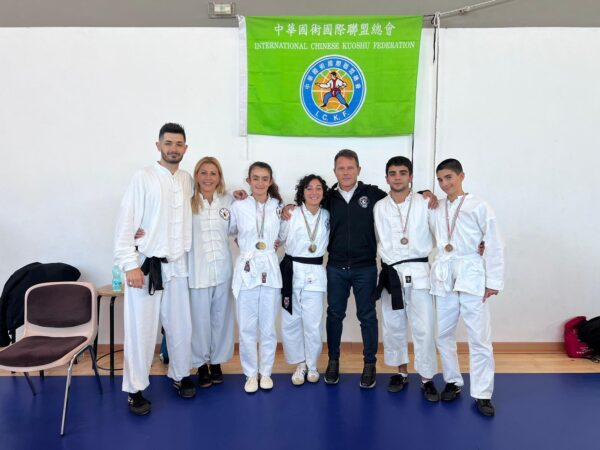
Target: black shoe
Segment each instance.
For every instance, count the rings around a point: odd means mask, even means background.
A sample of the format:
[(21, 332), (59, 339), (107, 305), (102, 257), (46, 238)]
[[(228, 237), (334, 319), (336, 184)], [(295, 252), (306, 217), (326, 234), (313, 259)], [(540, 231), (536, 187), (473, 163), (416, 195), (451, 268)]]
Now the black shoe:
[(455, 399), (460, 393), (462, 388), (458, 386), (454, 383), (447, 383), (444, 389), (441, 394), (441, 400), (446, 401), (451, 401)]
[(196, 393), (196, 389), (194, 384), (189, 376), (183, 378), (178, 382), (174, 382), (173, 385), (177, 391), (180, 397), (187, 399), (195, 397)]
[(491, 417), (495, 415), (495, 409), (490, 399), (476, 399), (476, 404), (479, 411), (482, 415), (489, 417)]
[(329, 358), (328, 365), (325, 374), (324, 380), (326, 384), (337, 384), (339, 381), (339, 359), (333, 359)]
[(360, 383), (360, 387), (366, 389), (373, 388), (376, 384), (376, 363), (365, 363), (361, 377)]
[(213, 384), (218, 384), (223, 383), (224, 379), (220, 364), (216, 364), (214, 365), (210, 365), (210, 377), (212, 381)]
[(151, 402), (144, 398), (141, 391), (136, 392), (128, 394), (128, 404), (130, 412), (134, 414), (142, 416), (150, 413), (151, 409)]
[(198, 373), (197, 371), (198, 379), (198, 386), (202, 388), (207, 388), (211, 386), (212, 384), (211, 374), (209, 372), (209, 368), (207, 364), (204, 364), (198, 368)]
[(388, 391), (394, 393), (402, 391), (407, 383), (408, 383), (408, 377), (400, 374), (396, 374), (396, 375), (391, 376), (388, 386)]
[(423, 392), (425, 399), (431, 402), (437, 402), (440, 400), (440, 396), (436, 388), (434, 383), (430, 380), (425, 383), (421, 383), (421, 388)]

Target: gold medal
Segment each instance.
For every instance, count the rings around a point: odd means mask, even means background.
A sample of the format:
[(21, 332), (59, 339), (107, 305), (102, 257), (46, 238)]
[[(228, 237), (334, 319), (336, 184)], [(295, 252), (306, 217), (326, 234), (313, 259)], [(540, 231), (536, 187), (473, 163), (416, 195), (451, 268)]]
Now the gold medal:
[(453, 247), (450, 243), (449, 243), (445, 245), (444, 249), (448, 252), (452, 252), (454, 248)]
[(400, 240), (400, 243), (403, 245), (407, 245), (409, 241), (408, 238), (404, 237)]
[(312, 244), (308, 247), (309, 252), (311, 253), (315, 253), (317, 249), (316, 243), (315, 245), (314, 243)]
[(255, 247), (259, 250), (265, 250), (267, 247), (266, 243), (261, 241), (260, 241), (256, 243)]

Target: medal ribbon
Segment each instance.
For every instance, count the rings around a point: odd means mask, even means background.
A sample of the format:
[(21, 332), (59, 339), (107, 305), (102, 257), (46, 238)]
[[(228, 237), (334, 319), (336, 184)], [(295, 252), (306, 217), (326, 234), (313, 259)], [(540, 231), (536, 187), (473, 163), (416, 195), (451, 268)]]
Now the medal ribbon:
[(259, 212), (259, 203), (260, 202), (256, 201), (256, 217), (255, 215), (256, 223), (256, 228), (258, 236), (259, 241), (263, 240), (264, 238), (264, 225), (265, 221), (266, 201), (263, 206), (262, 213), (262, 220), (259, 228), (258, 218)]
[(301, 212), (303, 216), (307, 231), (309, 239), (313, 245), (316, 237), (318, 226), (320, 222), (321, 212), (321, 208), (319, 208), (319, 211), (316, 223), (314, 228), (312, 232), (311, 233), (310, 227), (304, 212), (303, 207), (302, 205), (301, 208)]
[(406, 221), (404, 221), (401, 211), (400, 207), (394, 200), (394, 203), (399, 213), (403, 236), (406, 236), (406, 232), (409, 218), (412, 206), (413, 198), (412, 190), (409, 194), (410, 198), (409, 207), (407, 212)]
[(446, 199), (445, 207), (446, 219), (448, 235), (448, 243), (451, 242), (452, 238), (456, 225), (459, 213), (466, 197), (469, 193), (465, 193), (462, 198), (455, 212), (452, 223), (451, 227), (450, 222), (448, 208), (448, 199)]

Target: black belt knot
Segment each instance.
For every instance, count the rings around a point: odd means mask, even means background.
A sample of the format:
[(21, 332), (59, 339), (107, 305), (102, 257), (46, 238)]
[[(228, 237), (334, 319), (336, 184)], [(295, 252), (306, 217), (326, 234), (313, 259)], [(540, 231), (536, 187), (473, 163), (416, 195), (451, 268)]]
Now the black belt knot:
[(323, 256), (317, 257), (295, 257), (285, 254), (285, 255), (280, 264), (280, 268), (282, 277), (282, 287), (281, 291), (282, 299), (282, 307), (292, 315), (292, 303), (293, 281), (293, 262), (297, 262), (305, 264), (318, 265), (323, 265)]
[(428, 257), (422, 257), (420, 258), (415, 258), (398, 261), (392, 264), (381, 263), (382, 268), (379, 277), (377, 286), (371, 300), (376, 301), (380, 299), (384, 287), (391, 295), (392, 299), (392, 310), (404, 309), (402, 285), (398, 272), (394, 268), (394, 266), (411, 262), (421, 262), (428, 263)]
[(148, 275), (149, 278), (148, 289), (150, 295), (153, 295), (155, 291), (164, 289), (163, 287), (161, 265), (163, 263), (168, 263), (167, 258), (151, 257), (147, 257), (142, 265), (141, 269), (144, 275)]

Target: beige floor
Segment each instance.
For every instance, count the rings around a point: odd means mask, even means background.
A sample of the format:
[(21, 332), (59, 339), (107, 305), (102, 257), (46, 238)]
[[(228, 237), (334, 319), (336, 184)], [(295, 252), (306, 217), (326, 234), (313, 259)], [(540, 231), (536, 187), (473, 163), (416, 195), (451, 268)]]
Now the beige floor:
[[(511, 353), (504, 351), (495, 353), (496, 373), (600, 373), (600, 365), (585, 359), (571, 359), (562, 352), (557, 351), (540, 353)], [(360, 373), (362, 369), (362, 355), (359, 348), (348, 348), (342, 349), (342, 356), (340, 360), (342, 372), (353, 373)], [(293, 373), (293, 366), (286, 363), (282, 352), (278, 350), (274, 367), (274, 373)], [(80, 362), (74, 366), (74, 375), (93, 375), (89, 358), (85, 356)], [(242, 373), (238, 355), (236, 354), (231, 361), (222, 366), (224, 373), (229, 374)], [(157, 353), (153, 363), (151, 373), (155, 375), (166, 374), (166, 367), (159, 361)], [(383, 364), (383, 355), (379, 352), (377, 369), (379, 373), (391, 373), (395, 369)], [(459, 356), (462, 372), (468, 372), (468, 354), (461, 352)], [(46, 371), (46, 375), (66, 375), (66, 366)], [(327, 362), (327, 357), (325, 351), (320, 359), (318, 366), (321, 373), (325, 369)], [(115, 355), (115, 367), (122, 368), (122, 353), (118, 351)], [(100, 345), (98, 354), (102, 355), (108, 352), (108, 345)], [(103, 367), (109, 367), (108, 355), (100, 361), (99, 365)], [(0, 370), (0, 376), (10, 375), (10, 372)], [(101, 375), (108, 375), (108, 371), (100, 370)], [(408, 369), (412, 373), (414, 369), (411, 364)], [(122, 372), (116, 371), (117, 376)]]

